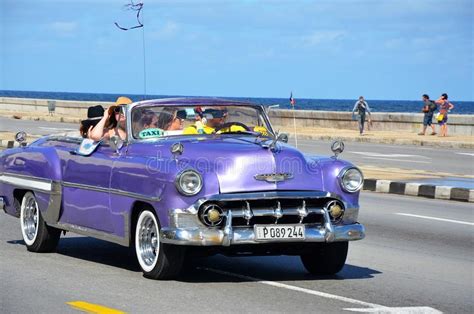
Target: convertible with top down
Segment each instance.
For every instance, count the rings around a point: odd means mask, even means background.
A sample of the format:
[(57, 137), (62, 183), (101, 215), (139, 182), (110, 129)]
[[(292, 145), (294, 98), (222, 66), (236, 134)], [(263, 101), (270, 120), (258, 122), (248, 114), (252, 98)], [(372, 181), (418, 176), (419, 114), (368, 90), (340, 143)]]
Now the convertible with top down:
[[(28, 250), (34, 252), (50, 252), (55, 250), (62, 232), (71, 232), (133, 247), (144, 276), (155, 279), (171, 279), (178, 275), (190, 253), (241, 255), (297, 255), (311, 274), (335, 274), (344, 267), (350, 241), (364, 239), (364, 227), (358, 222), (359, 192), (363, 184), (362, 172), (351, 163), (337, 158), (343, 149), (343, 142), (336, 142), (331, 146), (335, 156), (309, 156), (288, 144), (288, 135), (273, 130), (267, 114), (268, 108), (257, 104), (211, 98), (170, 98), (143, 101), (121, 106), (126, 138), (116, 136), (96, 142), (67, 134), (43, 137), (27, 145), (0, 152), (0, 210), (19, 218), (22, 236)], [(25, 134), (19, 132), (16, 139), (21, 143)]]

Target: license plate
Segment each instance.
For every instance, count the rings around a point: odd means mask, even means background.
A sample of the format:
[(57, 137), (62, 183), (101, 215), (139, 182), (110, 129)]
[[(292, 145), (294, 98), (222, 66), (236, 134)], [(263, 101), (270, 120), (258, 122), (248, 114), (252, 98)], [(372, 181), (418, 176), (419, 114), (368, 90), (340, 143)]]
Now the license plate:
[(256, 237), (256, 240), (299, 240), (305, 238), (305, 225), (255, 225), (254, 229)]

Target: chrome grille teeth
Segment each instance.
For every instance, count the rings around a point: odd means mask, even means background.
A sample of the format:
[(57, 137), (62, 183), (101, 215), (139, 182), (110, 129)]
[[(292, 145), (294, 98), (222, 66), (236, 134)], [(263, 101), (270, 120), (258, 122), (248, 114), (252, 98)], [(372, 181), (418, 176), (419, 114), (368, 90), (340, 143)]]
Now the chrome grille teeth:
[(250, 204), (248, 201), (245, 201), (246, 205), (243, 210), (244, 217), (247, 222), (247, 225), (249, 225), (250, 221), (253, 216), (253, 213), (251, 209)]
[(299, 223), (303, 223), (302, 222), (306, 216), (307, 218), (308, 212), (308, 211), (306, 207), (306, 202), (307, 201), (303, 200), (302, 205), (303, 206), (298, 208), (298, 213), (300, 217), (300, 219)]
[(277, 223), (279, 218), (280, 219), (283, 215), (283, 211), (282, 213), (281, 205), (280, 201), (277, 201), (277, 205), (275, 209), (274, 210), (274, 215), (276, 219), (275, 222), (276, 225)]

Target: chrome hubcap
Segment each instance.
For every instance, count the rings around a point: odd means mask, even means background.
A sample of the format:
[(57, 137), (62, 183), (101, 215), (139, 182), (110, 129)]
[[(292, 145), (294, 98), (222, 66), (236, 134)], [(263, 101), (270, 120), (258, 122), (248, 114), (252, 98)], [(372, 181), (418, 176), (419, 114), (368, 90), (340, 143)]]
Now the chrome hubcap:
[(146, 216), (142, 221), (139, 227), (138, 242), (138, 246), (139, 254), (142, 260), (147, 266), (152, 266), (156, 259), (157, 259), (159, 246), (158, 231), (157, 227), (152, 217)]
[(38, 226), (38, 210), (36, 204), (36, 202), (34, 198), (31, 197), (26, 200), (24, 209), (23, 222), (23, 231), (24, 235), (29, 239), (27, 240), (33, 240), (35, 237), (37, 232)]

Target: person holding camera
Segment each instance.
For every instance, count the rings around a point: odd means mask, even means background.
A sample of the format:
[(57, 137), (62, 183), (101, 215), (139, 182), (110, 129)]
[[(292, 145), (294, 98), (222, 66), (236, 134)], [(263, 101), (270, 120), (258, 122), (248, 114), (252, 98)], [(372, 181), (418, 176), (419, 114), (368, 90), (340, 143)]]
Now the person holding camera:
[(125, 115), (124, 106), (132, 103), (132, 100), (127, 97), (121, 96), (116, 100), (115, 104), (109, 107), (106, 115), (104, 115), (97, 125), (91, 130), (89, 137), (95, 141), (106, 140), (110, 139), (113, 135), (119, 136), (123, 140), (127, 139), (126, 123), (126, 119)]
[(446, 137), (448, 128), (447, 129), (448, 112), (454, 108), (454, 105), (448, 101), (448, 95), (445, 93), (443, 93), (438, 100), (434, 101), (439, 105), (439, 114), (437, 118), (438, 122), (440, 126), (440, 135), (438, 136), (445, 137)]
[(424, 113), (423, 124), (423, 128), (422, 132), (418, 133), (418, 135), (425, 135), (426, 130), (429, 125), (432, 129), (432, 131), (431, 135), (435, 135), (437, 134), (435, 131), (435, 127), (432, 123), (433, 116), (435, 111), (437, 110), (437, 106), (435, 102), (431, 100), (427, 94), (422, 95), (423, 105), (422, 112)]
[(365, 100), (363, 96), (360, 96), (358, 101), (356, 102), (352, 111), (353, 118), (355, 121), (355, 114), (357, 113), (358, 117), (357, 117), (360, 134), (361, 135), (363, 135), (366, 113), (370, 114), (369, 115), (368, 122), (370, 127), (371, 121), (371, 112), (368, 104)]

